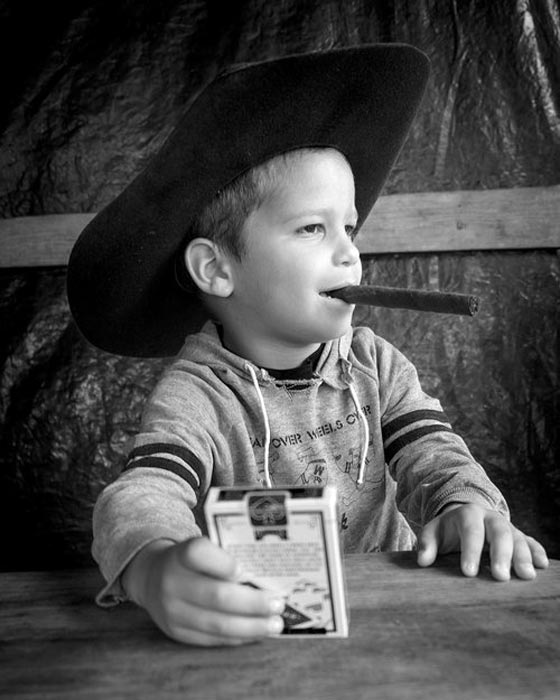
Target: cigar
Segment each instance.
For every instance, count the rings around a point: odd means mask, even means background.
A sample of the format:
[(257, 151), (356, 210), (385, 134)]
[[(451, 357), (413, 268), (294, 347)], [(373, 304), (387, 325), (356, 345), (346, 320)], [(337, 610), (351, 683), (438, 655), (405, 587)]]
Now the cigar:
[(329, 292), (329, 296), (339, 298), (351, 304), (358, 304), (392, 308), (406, 309), (473, 316), (478, 312), (480, 303), (479, 297), (473, 295), (388, 287), (376, 286), (359, 285), (355, 286), (349, 286)]

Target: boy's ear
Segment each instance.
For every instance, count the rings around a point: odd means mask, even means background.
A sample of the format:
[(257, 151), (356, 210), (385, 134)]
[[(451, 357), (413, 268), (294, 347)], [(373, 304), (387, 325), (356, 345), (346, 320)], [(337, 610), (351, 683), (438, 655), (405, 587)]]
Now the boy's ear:
[(193, 281), (201, 291), (207, 294), (222, 297), (229, 297), (233, 290), (233, 282), (229, 262), (226, 254), (211, 240), (204, 238), (195, 238), (188, 243), (185, 252), (185, 264)]

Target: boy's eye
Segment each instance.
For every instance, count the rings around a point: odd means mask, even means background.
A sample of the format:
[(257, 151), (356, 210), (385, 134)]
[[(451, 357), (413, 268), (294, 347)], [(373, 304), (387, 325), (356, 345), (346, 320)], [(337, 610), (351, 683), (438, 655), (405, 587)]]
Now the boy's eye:
[(315, 223), (313, 224), (309, 224), (302, 227), (298, 230), (307, 234), (312, 234), (323, 233), (325, 229), (323, 224)]

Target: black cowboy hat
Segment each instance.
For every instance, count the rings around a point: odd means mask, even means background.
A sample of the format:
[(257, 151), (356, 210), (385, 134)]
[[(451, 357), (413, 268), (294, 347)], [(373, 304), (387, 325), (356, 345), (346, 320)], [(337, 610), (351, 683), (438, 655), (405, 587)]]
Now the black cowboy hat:
[(141, 174), (83, 230), (70, 255), (67, 288), (71, 311), (80, 330), (91, 343), (111, 353), (141, 357), (169, 356), (178, 352), (187, 334), (197, 331), (207, 319), (198, 297), (181, 289), (174, 278), (175, 258), (186, 243), (192, 220), (219, 190), (248, 169), (282, 152), (308, 146), (331, 146), (343, 152), (354, 171), (359, 226), (367, 217), (402, 146), (423, 93), (430, 68), (426, 55), (409, 45), (377, 44), (310, 53), (236, 66), (221, 74), (193, 99), (171, 136)]

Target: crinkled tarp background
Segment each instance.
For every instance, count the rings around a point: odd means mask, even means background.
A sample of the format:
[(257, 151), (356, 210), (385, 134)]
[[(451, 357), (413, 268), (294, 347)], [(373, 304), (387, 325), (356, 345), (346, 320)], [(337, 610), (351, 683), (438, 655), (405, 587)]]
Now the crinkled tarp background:
[[(127, 184), (166, 137), (191, 94), (220, 69), (235, 61), (257, 60), (299, 51), (381, 40), (410, 42), (425, 50), (432, 58), (434, 73), (419, 117), (384, 193), (554, 185), (560, 181), (560, 9), (554, 0), (422, 0), (373, 2), (365, 0), (202, 2), (69, 1), (52, 3), (11, 0), (0, 3), (0, 216), (98, 211)], [(560, 394), (558, 385), (560, 268), (556, 250), (427, 255), (390, 255), (364, 261), (367, 282), (414, 285), (480, 293), (484, 308), (475, 319), (385, 310), (359, 310), (356, 317), (396, 344), (417, 364), (426, 389), (440, 398), (455, 425), (509, 499), (515, 522), (547, 543), (552, 553), (560, 553)], [(0, 501), (3, 568), (90, 564), (90, 511), (101, 487), (119, 473), (143, 403), (164, 362), (124, 359), (100, 353), (83, 342), (70, 320), (65, 293), (64, 269), (2, 271), (0, 275)]]

